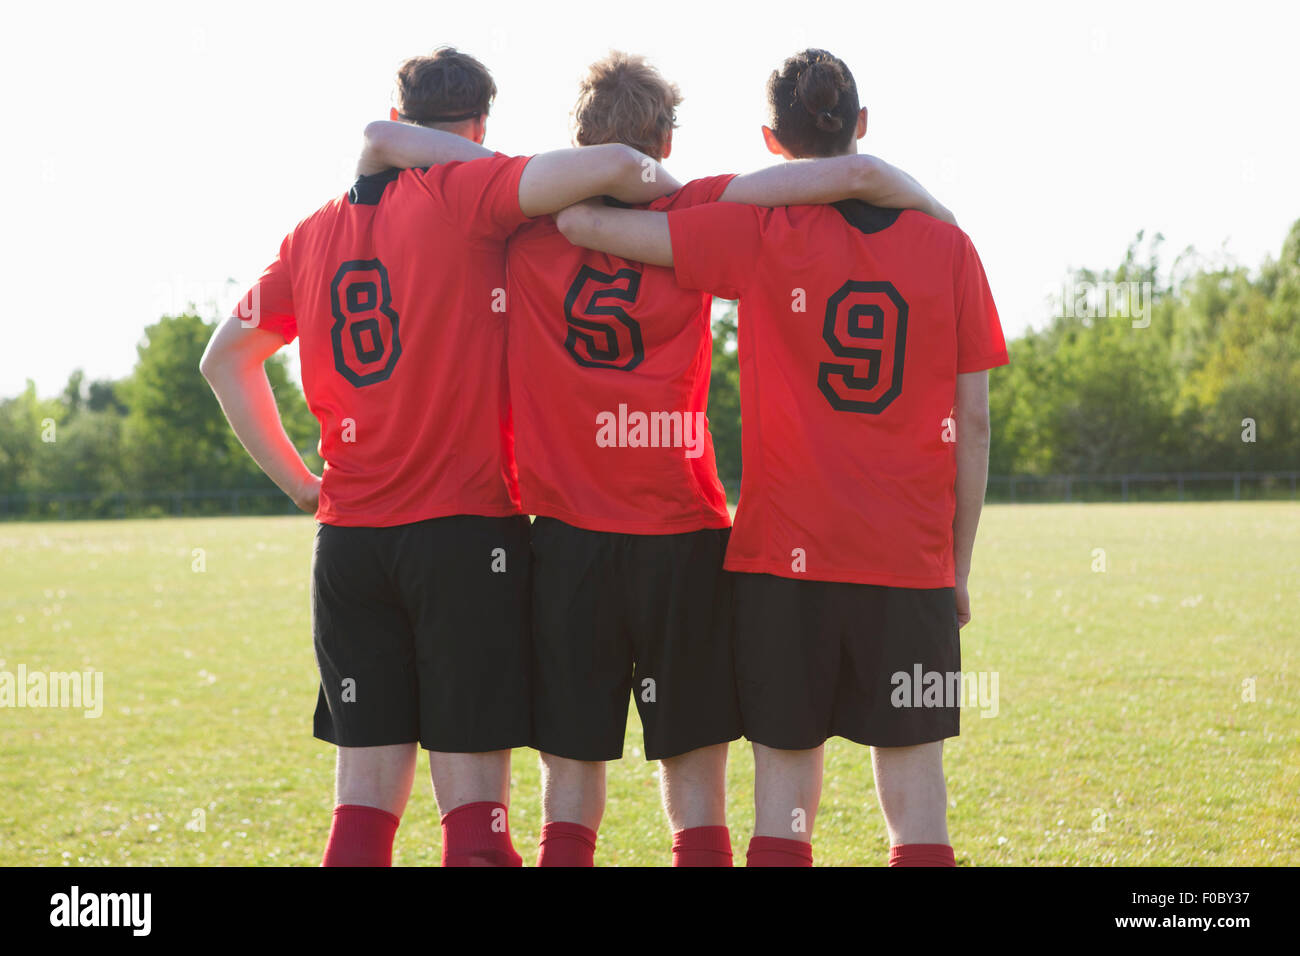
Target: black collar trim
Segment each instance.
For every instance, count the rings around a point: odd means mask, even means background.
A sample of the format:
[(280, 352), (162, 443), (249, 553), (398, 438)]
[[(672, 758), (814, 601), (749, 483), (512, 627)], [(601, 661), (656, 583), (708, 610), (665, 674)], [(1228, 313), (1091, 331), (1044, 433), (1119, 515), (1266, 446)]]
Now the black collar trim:
[(391, 169), (372, 175), (358, 177), (348, 193), (348, 199), (351, 204), (364, 205), (378, 205), (384, 191), (389, 184), (396, 180), (402, 171), (398, 169)]
[(866, 235), (883, 231), (893, 225), (904, 210), (878, 207), (856, 199), (850, 199), (831, 204), (849, 224)]

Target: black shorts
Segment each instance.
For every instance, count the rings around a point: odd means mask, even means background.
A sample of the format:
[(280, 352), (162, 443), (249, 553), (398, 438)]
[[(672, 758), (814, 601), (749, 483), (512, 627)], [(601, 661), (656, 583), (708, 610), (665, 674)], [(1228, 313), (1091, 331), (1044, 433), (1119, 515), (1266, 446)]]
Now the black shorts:
[(386, 528), (318, 526), (312, 564), (312, 614), (314, 643), (322, 682), (314, 719), (314, 736), (341, 746), (360, 747), (418, 742), (424, 749), (451, 752), (480, 752), (527, 746), (530, 738), (529, 687), (529, 633), (531, 560), (528, 517), (451, 516)]
[(737, 680), (746, 738), (769, 747), (794, 750), (815, 748), (834, 735), (866, 745), (885, 747), (911, 746), (959, 735), (960, 642), (953, 588), (917, 589), (787, 578), (754, 572), (734, 574)]
[(552, 518), (538, 517), (533, 524), (534, 584), (533, 607), (533, 747), (545, 753), (582, 761), (601, 761), (621, 758), (631, 692), (643, 723), (646, 760), (671, 758), (701, 747), (739, 739), (741, 731), (730, 642), (731, 575), (721, 570), (729, 528), (660, 535), (609, 533), (584, 530)]

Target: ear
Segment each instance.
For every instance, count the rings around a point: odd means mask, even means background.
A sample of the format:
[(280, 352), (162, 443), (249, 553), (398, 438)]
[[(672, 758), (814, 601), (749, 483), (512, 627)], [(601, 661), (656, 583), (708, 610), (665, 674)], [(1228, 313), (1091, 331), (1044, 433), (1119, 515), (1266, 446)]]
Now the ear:
[(761, 127), (763, 137), (766, 147), (771, 154), (782, 156), (786, 156), (785, 149), (776, 137), (770, 127), (765, 125)]
[(865, 135), (867, 127), (867, 109), (864, 107), (860, 109), (857, 120), (855, 139), (862, 139)]
[(485, 114), (481, 114), (473, 120), (472, 134), (471, 139), (477, 144), (482, 145), (486, 136), (486, 130), (487, 118)]
[(670, 130), (667, 135), (661, 149), (661, 160), (666, 160), (671, 155), (673, 143), (673, 132)]
[(399, 113), (394, 106), (393, 108), (390, 108), (390, 113), (389, 117), (390, 121), (396, 122), (399, 121)]

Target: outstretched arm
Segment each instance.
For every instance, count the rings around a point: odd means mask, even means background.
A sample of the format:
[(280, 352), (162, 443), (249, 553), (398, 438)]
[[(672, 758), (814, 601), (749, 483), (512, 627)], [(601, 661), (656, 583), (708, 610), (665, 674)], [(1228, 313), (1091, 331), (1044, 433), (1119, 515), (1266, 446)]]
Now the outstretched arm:
[(705, 203), (667, 213), (610, 208), (590, 202), (562, 211), (555, 219), (570, 241), (617, 256), (659, 266), (672, 267), (680, 288), (706, 291), (723, 298), (742, 298), (765, 267), (763, 253), (765, 211), (754, 205), (724, 202)]
[(393, 121), (376, 121), (367, 125), (364, 132), (364, 145), (357, 169), (358, 175), (372, 175), (390, 168), (401, 169), (482, 158), (494, 155), (491, 150), (457, 134)]
[(556, 224), (560, 231), (571, 243), (608, 254), (653, 265), (673, 266), (673, 254), (667, 213), (613, 208), (596, 199), (567, 207), (556, 215)]
[[(645, 204), (681, 187), (663, 166), (633, 148), (617, 143), (552, 151), (534, 156), (528, 163), (520, 179), (519, 196), (521, 210), (529, 217), (550, 214), (591, 196), (608, 195), (628, 204)], [(457, 134), (398, 122), (378, 121), (366, 126), (365, 145), (358, 166), (358, 174), (369, 175), (391, 167), (408, 168), (494, 156), (493, 152)]]
[(882, 207), (914, 209), (955, 225), (956, 221), (951, 213), (907, 173), (874, 156), (856, 154), (827, 158), (792, 160), (734, 178), (721, 196), (721, 200), (767, 206), (829, 203), (847, 199), (858, 199)]
[(660, 164), (631, 147), (614, 143), (539, 153), (526, 165), (520, 180), (520, 206), (525, 215), (536, 216), (551, 214), (586, 198), (607, 195), (628, 204), (645, 204), (680, 188), (680, 184)]
[(237, 437), (263, 471), (304, 511), (316, 512), (321, 480), (309, 470), (284, 430), (263, 363), (286, 343), (278, 333), (255, 327), (244, 327), (238, 317), (229, 317), (213, 334), (200, 363), (202, 373), (214, 391)]

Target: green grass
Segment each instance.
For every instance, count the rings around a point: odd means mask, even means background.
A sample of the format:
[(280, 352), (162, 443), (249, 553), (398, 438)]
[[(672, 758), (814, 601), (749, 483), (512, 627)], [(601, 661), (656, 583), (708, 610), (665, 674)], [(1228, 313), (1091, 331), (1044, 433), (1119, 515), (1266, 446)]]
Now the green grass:
[[(1300, 506), (1284, 503), (992, 506), (985, 512), (972, 585), (974, 620), (963, 633), (963, 669), (998, 673), (999, 714), (989, 719), (964, 710), (962, 735), (945, 744), (951, 830), (960, 864), (1300, 865), (1296, 810), (1300, 779), (1300, 678), (1296, 674)], [(0, 865), (316, 865), (323, 847), (332, 799), (333, 749), (310, 736), (317, 681), (308, 627), (307, 582), (313, 522), (305, 517), (0, 525), (0, 670), (102, 670), (106, 705), (98, 720), (67, 709), (0, 709)], [(866, 750), (838, 739), (829, 743), (815, 849), (820, 864), (881, 864), (888, 849)], [(601, 865), (660, 865), (668, 860), (669, 835), (659, 807), (655, 766), (644, 761), (633, 709), (623, 761), (610, 766), (609, 802), (597, 855)], [(424, 769), (397, 838), (396, 863), (437, 865), (440, 833)], [(531, 864), (540, 822), (536, 754), (515, 752), (512, 824), (516, 845)], [(739, 862), (752, 825), (750, 754), (739, 742), (731, 750), (729, 814)], [(1255, 701), (1243, 701), (1243, 681), (1254, 678)], [(1095, 549), (1105, 550), (1106, 571), (1094, 571)], [(195, 549), (202, 549), (207, 570), (195, 572)], [(202, 810), (204, 828), (188, 830)]]

